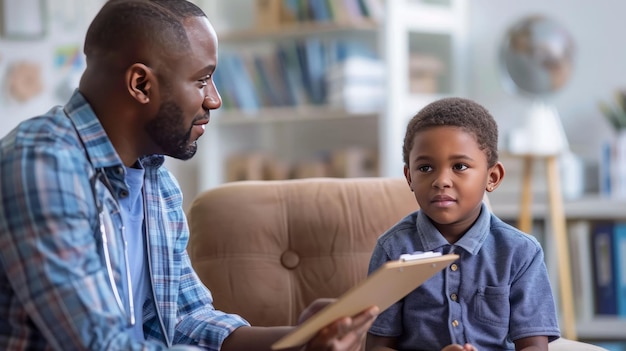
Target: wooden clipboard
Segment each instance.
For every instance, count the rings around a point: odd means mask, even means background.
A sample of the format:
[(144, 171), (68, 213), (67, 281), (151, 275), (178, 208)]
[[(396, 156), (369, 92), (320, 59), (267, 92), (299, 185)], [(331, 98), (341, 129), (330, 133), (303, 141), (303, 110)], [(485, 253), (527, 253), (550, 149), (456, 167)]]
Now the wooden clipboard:
[(322, 309), (272, 345), (273, 351), (302, 345), (307, 342), (321, 329), (332, 322), (345, 316), (353, 316), (374, 305), (378, 306), (381, 312), (405, 296), (435, 274), (440, 271), (459, 258), (455, 253), (431, 257), (392, 261), (386, 263), (360, 283), (350, 289), (335, 301)]

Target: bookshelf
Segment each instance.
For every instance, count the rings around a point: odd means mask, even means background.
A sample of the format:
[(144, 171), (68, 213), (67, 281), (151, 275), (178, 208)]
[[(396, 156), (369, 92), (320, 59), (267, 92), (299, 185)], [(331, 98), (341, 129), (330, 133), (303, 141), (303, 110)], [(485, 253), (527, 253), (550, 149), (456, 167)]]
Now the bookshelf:
[[(577, 199), (564, 200), (563, 209), (566, 220), (567, 233), (570, 244), (570, 257), (572, 269), (573, 291), (576, 319), (575, 327), (578, 339), (591, 342), (612, 341), (626, 342), (626, 317), (602, 315), (596, 313), (594, 304), (593, 255), (591, 242), (593, 233), (592, 228), (595, 223), (603, 222), (626, 221), (626, 199), (621, 199), (589, 194)], [(559, 298), (558, 293), (558, 262), (556, 258), (556, 252), (548, 214), (549, 205), (546, 197), (535, 194), (535, 200), (532, 205), (531, 212), (535, 224), (532, 233), (543, 243), (547, 264), (555, 293), (555, 298)], [(493, 211), (500, 218), (515, 225), (520, 212), (520, 200), (508, 195), (495, 192), (489, 195)]]
[[(258, 3), (250, 1), (232, 7), (215, 2), (210, 10), (220, 12), (220, 18), (230, 18), (233, 24), (226, 29), (218, 29), (220, 62), (216, 76), (224, 72), (224, 62), (233, 52), (247, 58), (256, 55), (268, 55), (277, 47), (310, 40), (319, 40), (324, 43), (334, 40), (367, 46), (382, 65), (385, 80), (378, 84), (382, 103), (376, 108), (359, 110), (359, 104), (335, 103), (330, 98), (321, 102), (277, 105), (266, 105), (258, 98), (258, 106), (251, 108), (237, 108), (229, 99), (227, 89), (220, 89), (225, 105), (212, 114), (211, 126), (205, 131), (208, 135), (199, 141), (199, 188), (207, 189), (228, 181), (228, 159), (234, 156), (247, 153), (269, 155), (290, 168), (301, 162), (332, 158), (337, 151), (356, 150), (357, 158), (366, 150), (376, 154), (372, 159), (376, 163), (375, 176), (402, 176), (401, 152), (405, 126), (411, 116), (427, 103), (447, 95), (465, 95), (464, 62), (466, 0), (429, 1), (425, 0), (354, 0), (364, 4), (378, 3), (384, 16), (366, 16), (338, 21), (293, 21), (276, 25), (257, 25), (257, 14), (266, 22), (268, 15), (256, 13)], [(415, 53), (424, 54), (439, 60), (444, 68), (436, 80), (436, 90), (418, 92), (411, 91), (409, 75), (410, 56)], [(334, 6), (350, 1), (337, 1)], [(242, 21), (234, 21), (237, 15)]]

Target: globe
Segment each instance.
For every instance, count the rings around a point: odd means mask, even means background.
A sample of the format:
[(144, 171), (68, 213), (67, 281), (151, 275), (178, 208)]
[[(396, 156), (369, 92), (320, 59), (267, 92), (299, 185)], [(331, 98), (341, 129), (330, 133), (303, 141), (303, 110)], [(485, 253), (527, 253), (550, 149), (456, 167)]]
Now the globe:
[(566, 135), (557, 110), (548, 100), (549, 95), (563, 88), (572, 74), (574, 51), (574, 43), (570, 34), (556, 22), (541, 15), (534, 15), (523, 18), (512, 25), (505, 35), (501, 44), (500, 65), (504, 86), (509, 92), (529, 97), (531, 102), (524, 126), (511, 131), (509, 135), (509, 151), (513, 153), (532, 154), (555, 154), (566, 152), (569, 148)]
[(504, 85), (510, 92), (527, 94), (537, 97), (541, 97), (559, 90), (565, 85), (572, 73), (575, 47), (571, 35), (555, 21), (541, 15), (533, 15), (522, 19), (510, 27), (502, 42), (500, 54), (501, 70)]

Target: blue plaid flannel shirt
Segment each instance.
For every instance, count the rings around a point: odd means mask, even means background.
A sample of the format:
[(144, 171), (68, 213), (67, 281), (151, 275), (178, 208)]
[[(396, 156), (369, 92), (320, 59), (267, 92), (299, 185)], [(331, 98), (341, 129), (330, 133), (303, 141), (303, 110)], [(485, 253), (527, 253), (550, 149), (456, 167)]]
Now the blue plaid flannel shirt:
[[(0, 350), (162, 350), (174, 344), (194, 345), (211, 350), (219, 350), (224, 339), (235, 329), (249, 324), (239, 316), (214, 310), (211, 293), (201, 282), (191, 266), (186, 250), (189, 235), (179, 186), (173, 176), (163, 166), (164, 156), (149, 156), (140, 160), (146, 170), (145, 187), (147, 237), (153, 294), (143, 306), (145, 342), (136, 341), (127, 331), (126, 316), (116, 303), (102, 255), (102, 242), (93, 190), (110, 215), (116, 229), (122, 226), (118, 204), (100, 181), (90, 185), (97, 167), (104, 169), (115, 193), (127, 191), (123, 181), (124, 171), (120, 160), (89, 104), (79, 92), (75, 92), (65, 107), (55, 107), (44, 115), (23, 122), (0, 141)], [(114, 239), (109, 244), (116, 286), (126, 277), (119, 241)], [(113, 237), (119, 239), (119, 230)]]

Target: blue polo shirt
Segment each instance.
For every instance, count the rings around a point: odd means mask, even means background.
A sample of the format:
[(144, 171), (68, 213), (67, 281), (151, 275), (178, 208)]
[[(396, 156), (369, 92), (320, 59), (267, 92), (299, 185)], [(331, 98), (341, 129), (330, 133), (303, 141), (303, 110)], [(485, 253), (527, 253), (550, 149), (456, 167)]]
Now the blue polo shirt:
[(381, 313), (370, 330), (370, 334), (397, 338), (399, 350), (438, 350), (447, 345), (470, 343), (482, 350), (515, 350), (513, 340), (533, 336), (548, 336), (550, 340), (557, 339), (560, 334), (554, 301), (541, 246), (533, 236), (528, 235), (505, 223), (495, 216), (483, 204), (480, 215), (472, 227), (454, 244), (449, 244), (424, 213), (417, 211), (407, 216), (382, 235), (378, 240), (370, 261), (369, 274), (388, 261), (398, 259), (400, 255), (417, 251), (430, 251), (459, 254), (460, 258), (444, 270), (438, 273), (400, 301)]

